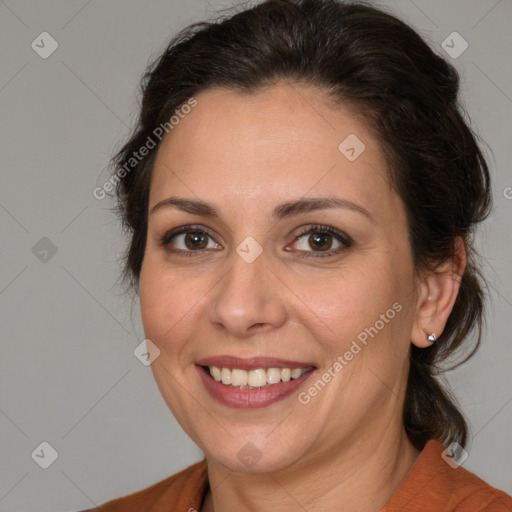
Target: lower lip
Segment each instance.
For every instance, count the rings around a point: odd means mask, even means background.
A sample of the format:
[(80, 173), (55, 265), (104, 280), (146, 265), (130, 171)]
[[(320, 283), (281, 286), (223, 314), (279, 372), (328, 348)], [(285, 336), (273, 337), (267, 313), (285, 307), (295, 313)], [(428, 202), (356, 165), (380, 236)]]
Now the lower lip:
[(217, 381), (210, 376), (204, 368), (200, 366), (196, 366), (203, 383), (205, 387), (212, 397), (227, 406), (238, 408), (255, 408), (264, 407), (270, 405), (286, 398), (290, 395), (310, 377), (314, 373), (313, 369), (301, 377), (297, 379), (270, 385), (264, 388), (254, 389), (240, 389), (237, 387), (229, 387)]

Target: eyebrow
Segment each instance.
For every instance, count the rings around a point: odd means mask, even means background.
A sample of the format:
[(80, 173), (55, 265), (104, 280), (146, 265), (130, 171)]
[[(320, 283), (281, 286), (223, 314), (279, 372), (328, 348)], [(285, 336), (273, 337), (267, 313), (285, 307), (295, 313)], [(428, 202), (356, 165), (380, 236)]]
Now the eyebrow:
[[(363, 207), (349, 200), (336, 197), (325, 197), (321, 198), (304, 198), (284, 203), (275, 207), (272, 213), (272, 217), (277, 220), (281, 220), (285, 218), (317, 210), (340, 208), (348, 209), (359, 213), (373, 221), (371, 214)], [(188, 213), (216, 218), (221, 218), (215, 207), (203, 201), (176, 197), (169, 197), (159, 202), (150, 209), (150, 215), (164, 208), (175, 208)]]

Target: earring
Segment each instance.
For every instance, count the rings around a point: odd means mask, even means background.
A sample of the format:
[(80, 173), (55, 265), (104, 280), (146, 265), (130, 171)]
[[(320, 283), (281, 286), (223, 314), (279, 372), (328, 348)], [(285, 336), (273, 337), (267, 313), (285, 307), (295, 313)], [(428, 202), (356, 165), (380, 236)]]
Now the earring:
[(435, 342), (437, 338), (435, 333), (429, 333), (431, 334), (426, 333), (426, 337), (429, 342)]

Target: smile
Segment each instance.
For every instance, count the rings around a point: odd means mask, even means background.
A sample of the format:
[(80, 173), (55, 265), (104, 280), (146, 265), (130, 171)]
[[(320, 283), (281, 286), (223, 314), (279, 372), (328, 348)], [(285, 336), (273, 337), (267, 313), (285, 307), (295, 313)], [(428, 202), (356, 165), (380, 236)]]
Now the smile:
[(271, 405), (288, 397), (315, 372), (316, 367), (310, 364), (267, 357), (259, 357), (244, 359), (228, 356), (218, 356), (203, 359), (196, 362), (196, 368), (204, 387), (212, 398), (224, 405), (237, 408), (257, 408)]
[(261, 368), (248, 371), (242, 369), (213, 366), (208, 367), (211, 376), (218, 382), (222, 382), (223, 386), (236, 387), (240, 389), (255, 389), (290, 381), (301, 377), (313, 369), (313, 367), (305, 368), (271, 368), (265, 369)]

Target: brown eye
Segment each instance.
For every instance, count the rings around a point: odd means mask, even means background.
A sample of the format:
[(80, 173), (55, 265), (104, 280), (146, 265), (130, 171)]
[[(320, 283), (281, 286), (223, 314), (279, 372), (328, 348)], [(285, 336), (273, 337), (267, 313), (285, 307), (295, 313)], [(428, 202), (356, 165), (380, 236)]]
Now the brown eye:
[(185, 234), (185, 238), (184, 240), (186, 247), (192, 250), (197, 249), (203, 249), (207, 247), (208, 241), (208, 236), (203, 233), (199, 231), (191, 232)]
[(195, 252), (200, 253), (205, 252), (202, 250), (217, 249), (223, 248), (213, 240), (215, 239), (204, 230), (186, 226), (167, 233), (161, 240), (161, 245), (165, 247), (168, 251), (176, 253), (190, 254)]
[(325, 252), (331, 250), (330, 252), (336, 252), (337, 249), (344, 248), (347, 244), (347, 242), (331, 234), (317, 230), (309, 230), (311, 231), (297, 237), (297, 241), (296, 243), (298, 250), (306, 252)]
[(352, 238), (346, 234), (330, 226), (315, 225), (303, 230), (295, 236), (295, 241), (294, 243), (297, 254), (302, 257), (333, 256), (351, 247), (353, 243)]
[(320, 251), (324, 251), (330, 249), (332, 245), (332, 236), (329, 234), (313, 234), (308, 237), (308, 242), (311, 248)]

